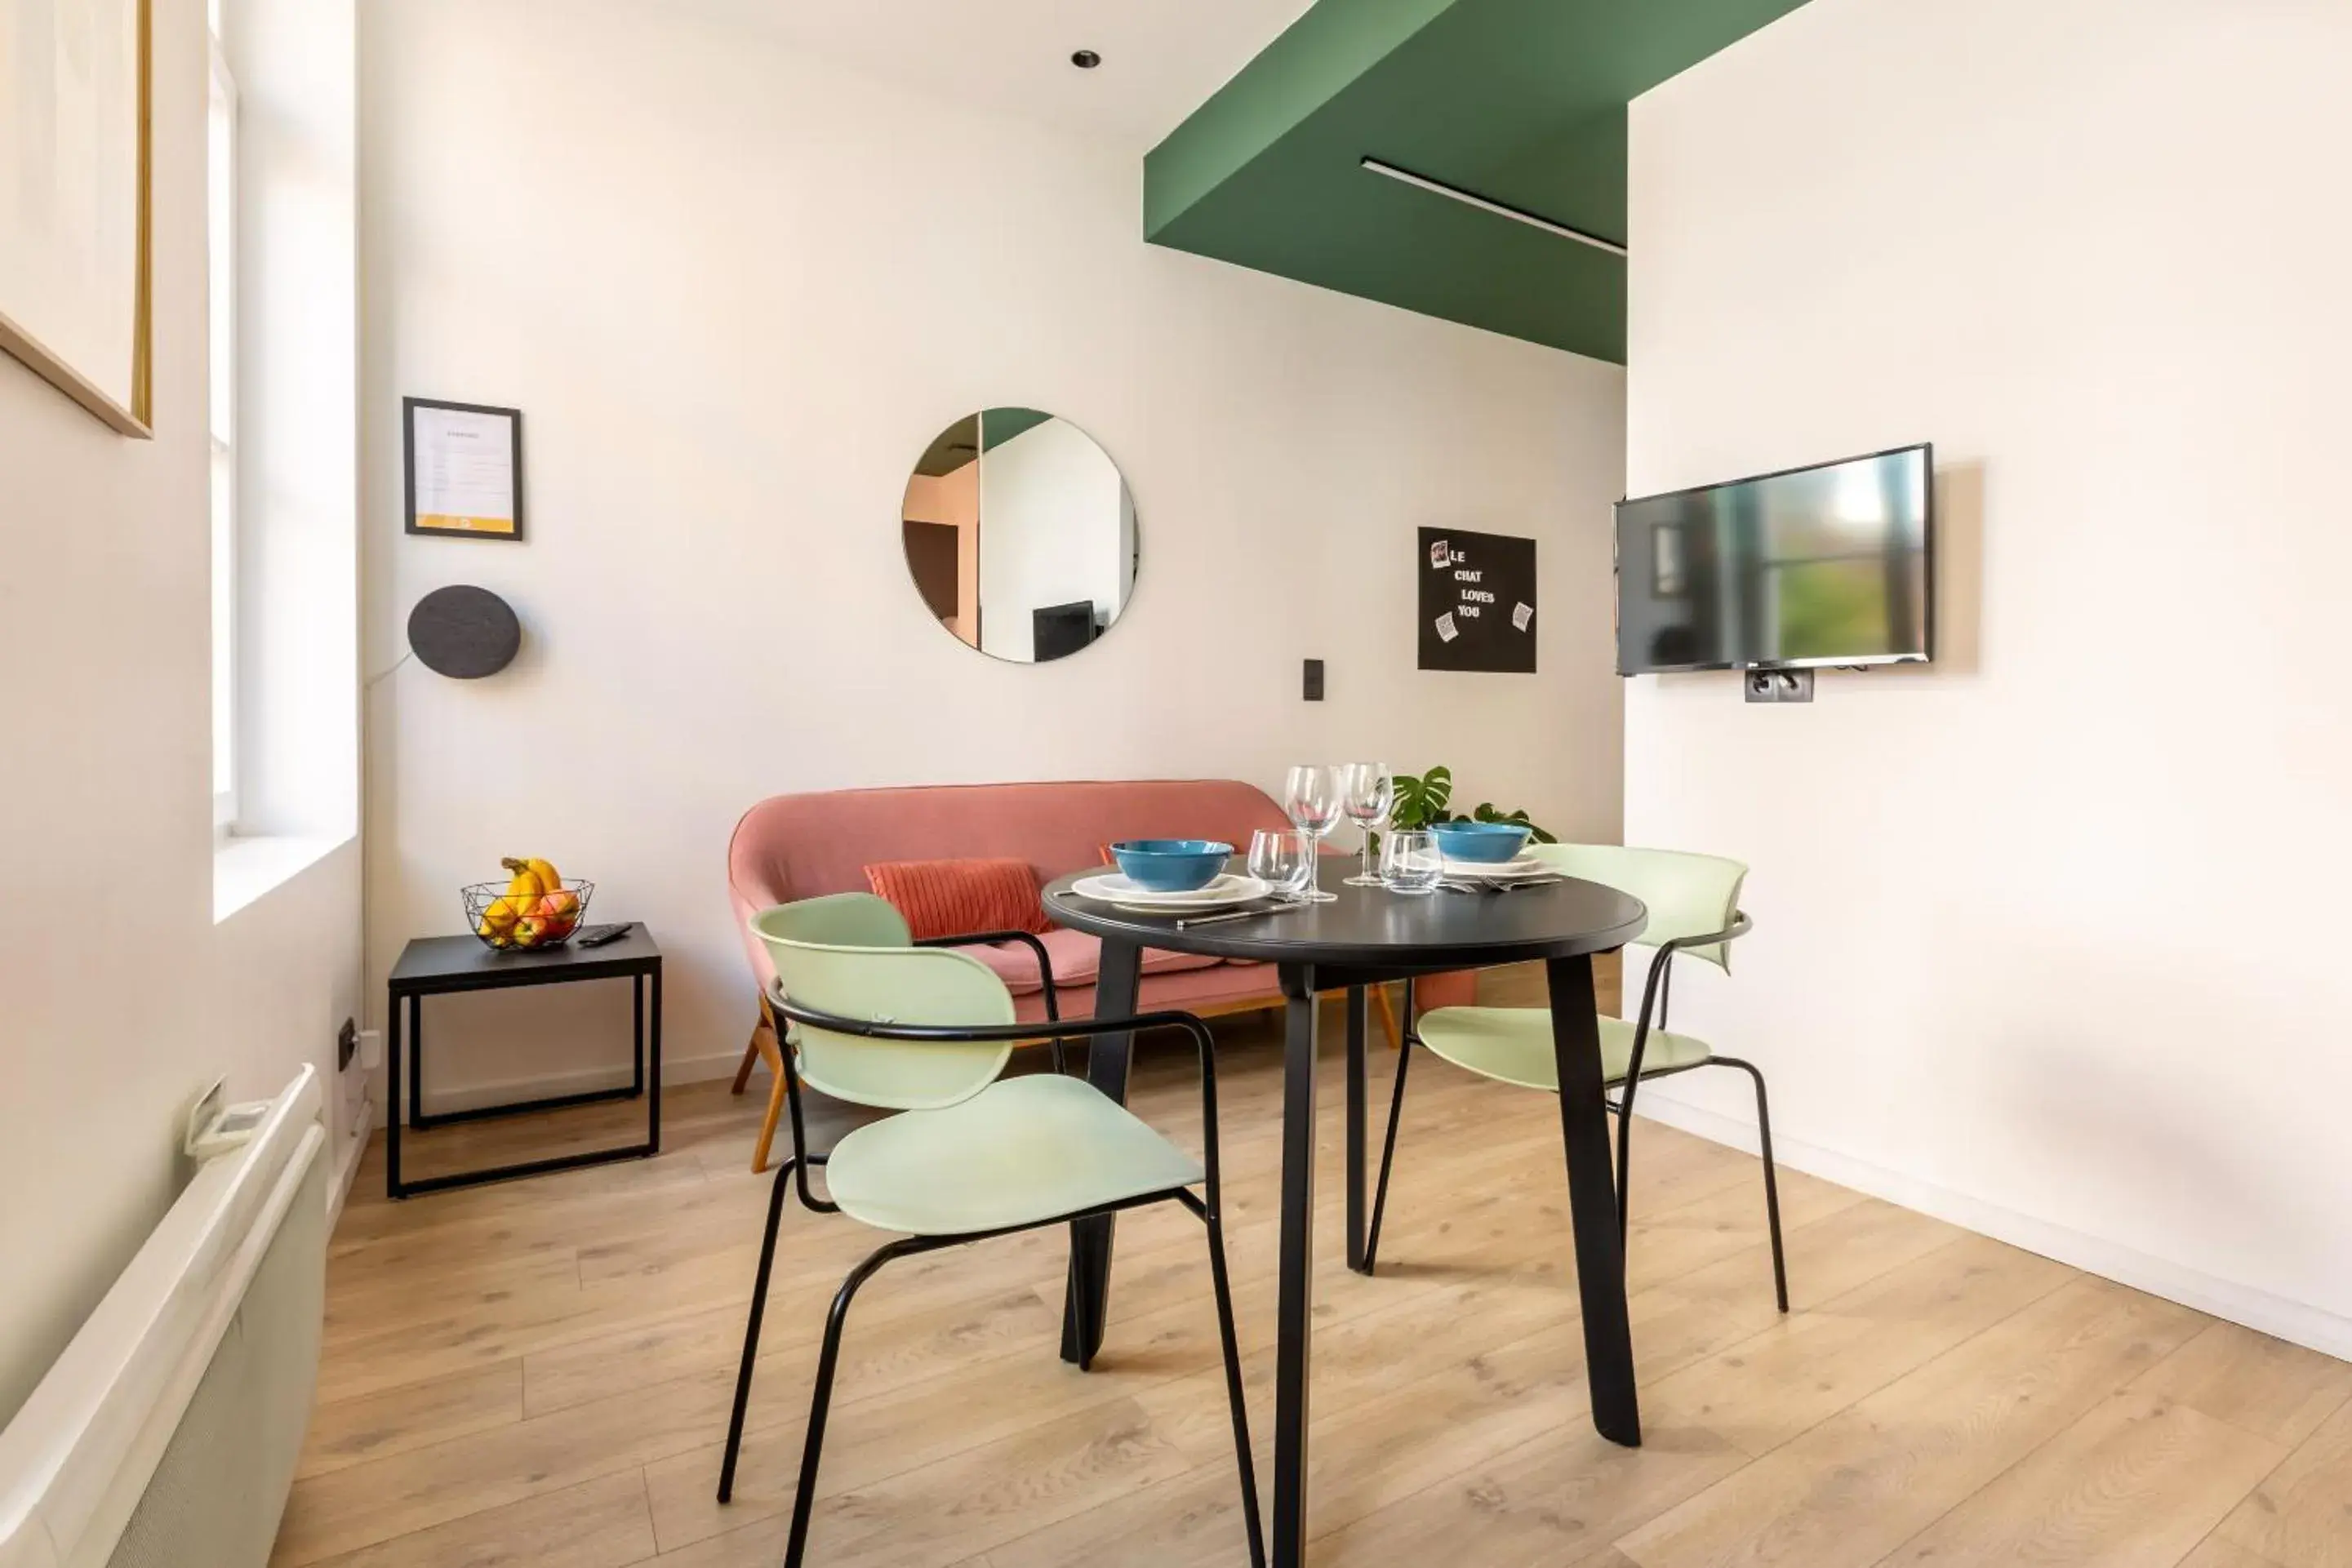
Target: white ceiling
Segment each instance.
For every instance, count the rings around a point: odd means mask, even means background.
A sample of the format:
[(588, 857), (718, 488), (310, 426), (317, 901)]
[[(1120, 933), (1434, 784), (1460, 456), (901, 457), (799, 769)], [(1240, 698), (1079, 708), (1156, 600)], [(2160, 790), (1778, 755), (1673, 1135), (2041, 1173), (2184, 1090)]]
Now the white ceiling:
[[(1140, 152), (1155, 144), (1301, 15), (1313, 0), (656, 0), (664, 5), (753, 25), (814, 52), (956, 100), (1114, 139)], [(1080, 47), (1097, 50), (1104, 63), (1090, 72), (1075, 68), (1068, 57)]]

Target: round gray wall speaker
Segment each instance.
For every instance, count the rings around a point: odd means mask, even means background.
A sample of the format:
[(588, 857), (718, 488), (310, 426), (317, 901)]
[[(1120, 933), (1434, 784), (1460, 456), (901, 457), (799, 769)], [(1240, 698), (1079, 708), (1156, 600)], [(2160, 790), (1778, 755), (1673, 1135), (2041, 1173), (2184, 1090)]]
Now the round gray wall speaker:
[(407, 631), (411, 648), (422, 664), (437, 674), (456, 679), (478, 679), (499, 673), (510, 664), (520, 650), (521, 629), (518, 617), (503, 599), (487, 590), (468, 585), (454, 585), (436, 590), (420, 600), (410, 613)]

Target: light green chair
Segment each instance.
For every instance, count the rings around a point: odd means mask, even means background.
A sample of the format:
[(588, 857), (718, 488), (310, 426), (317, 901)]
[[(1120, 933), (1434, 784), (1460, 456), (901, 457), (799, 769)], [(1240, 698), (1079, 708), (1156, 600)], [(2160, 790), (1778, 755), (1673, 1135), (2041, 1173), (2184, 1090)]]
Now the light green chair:
[[(914, 945), (897, 909), (871, 894), (844, 894), (768, 908), (750, 923), (771, 954), (778, 982), (769, 999), (781, 1028), (793, 1154), (775, 1173), (717, 1497), (730, 1500), (786, 1187), (811, 1211), (840, 1213), (904, 1238), (883, 1246), (852, 1270), (831, 1307), (821, 1351), (785, 1559), (787, 1568), (802, 1563), (843, 1328), (855, 1292), (887, 1262), (912, 1254), (1166, 1201), (1180, 1203), (1205, 1223), (1252, 1563), (1264, 1564), (1263, 1540), (1222, 1228), (1213, 1038), (1199, 1019), (1179, 1011), (1050, 1025), (1056, 1036), (1082, 1037), (1157, 1027), (1183, 1028), (1199, 1048), (1205, 1152), (1197, 1161), (1088, 1082), (1056, 1071), (999, 1081), (1014, 1045), (1039, 1034), (1037, 1024), (1019, 1024), (1004, 983), (989, 968), (961, 953)], [(802, 1082), (838, 1099), (901, 1113), (847, 1133), (828, 1155), (807, 1152), (801, 1093)], [(830, 1202), (811, 1191), (809, 1171), (825, 1169)]]
[[(1621, 1091), (1609, 1108), (1619, 1114), (1617, 1195), (1622, 1240), (1627, 1228), (1632, 1110), (1638, 1083), (1712, 1065), (1743, 1070), (1754, 1082), (1776, 1293), (1780, 1312), (1788, 1312), (1787, 1282), (1766, 1090), (1761, 1071), (1747, 1061), (1716, 1052), (1705, 1041), (1666, 1030), (1672, 961), (1679, 954), (1728, 969), (1728, 943), (1752, 928), (1737, 902), (1748, 868), (1729, 859), (1685, 852), (1601, 845), (1543, 845), (1530, 852), (1567, 875), (1612, 887), (1643, 902), (1649, 915), (1640, 944), (1655, 949), (1636, 1021), (1599, 1018), (1604, 1083)], [(1544, 1009), (1454, 1007), (1430, 1011), (1408, 1034), (1399, 1061), (1381, 1171), (1366, 1241), (1363, 1272), (1372, 1271), (1392, 1165), (1411, 1051), (1415, 1042), (1463, 1068), (1502, 1082), (1557, 1093), (1558, 1077), (1549, 1011)]]

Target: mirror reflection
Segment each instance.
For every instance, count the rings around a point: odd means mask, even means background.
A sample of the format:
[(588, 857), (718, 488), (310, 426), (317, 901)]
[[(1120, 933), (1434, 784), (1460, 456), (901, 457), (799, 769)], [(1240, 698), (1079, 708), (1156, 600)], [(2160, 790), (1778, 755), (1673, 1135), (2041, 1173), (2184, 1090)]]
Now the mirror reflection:
[(923, 455), (908, 485), (902, 513), (905, 551), (913, 582), (931, 612), (959, 639), (992, 656), (1017, 663), (1043, 663), (1078, 652), (1100, 637), (1122, 612), (1133, 590), (1138, 560), (1138, 530), (1132, 497), (1115, 463), (1086, 433), (1064, 419), (1031, 409), (998, 408), (970, 416), (943, 431)]

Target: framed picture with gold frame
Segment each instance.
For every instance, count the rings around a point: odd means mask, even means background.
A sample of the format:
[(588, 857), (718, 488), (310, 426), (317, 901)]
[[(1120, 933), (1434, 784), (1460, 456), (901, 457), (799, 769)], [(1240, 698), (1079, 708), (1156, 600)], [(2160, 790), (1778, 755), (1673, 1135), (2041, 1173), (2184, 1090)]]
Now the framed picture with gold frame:
[(0, 0), (0, 61), (9, 62), (5, 97), (0, 99), (0, 164), (16, 172), (0, 191), (0, 346), (101, 421), (129, 437), (152, 436), (152, 64), (150, 0)]

